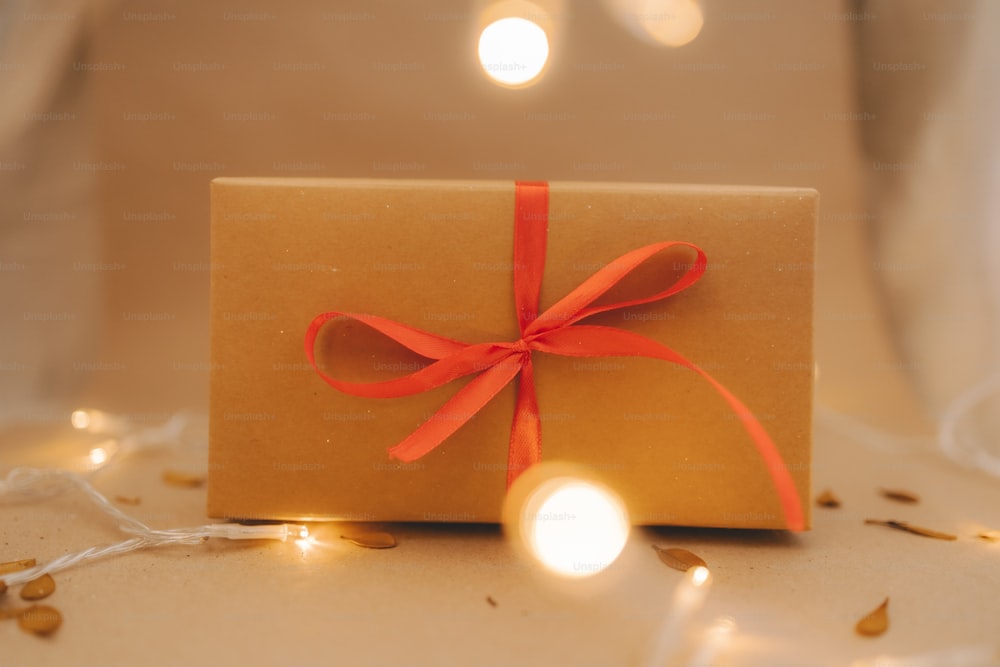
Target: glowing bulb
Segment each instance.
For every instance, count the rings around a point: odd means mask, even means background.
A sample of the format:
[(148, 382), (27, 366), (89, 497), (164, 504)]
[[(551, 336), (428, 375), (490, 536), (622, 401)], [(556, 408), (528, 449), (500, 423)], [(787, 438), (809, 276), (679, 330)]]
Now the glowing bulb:
[(679, 47), (691, 42), (699, 35), (704, 23), (704, 14), (697, 0), (605, 0), (614, 16), (638, 38), (650, 43), (671, 47)]
[(297, 545), (301, 551), (305, 552), (310, 551), (312, 547), (316, 545), (316, 539), (312, 536), (307, 534), (295, 540), (296, 547)]
[(679, 47), (691, 42), (697, 37), (703, 26), (704, 20), (701, 8), (694, 0), (648, 0), (645, 4), (645, 14), (641, 16), (640, 25), (652, 39), (666, 46)]
[(78, 430), (86, 430), (90, 426), (91, 420), (89, 413), (84, 410), (75, 410), (71, 415), (70, 420), (73, 427)]
[(95, 446), (91, 447), (86, 455), (83, 459), (84, 466), (92, 470), (100, 468), (110, 461), (116, 454), (119, 450), (119, 445), (114, 439), (108, 439)]
[(106, 449), (102, 447), (95, 447), (90, 450), (89, 455), (89, 460), (93, 466), (99, 466), (105, 463), (108, 459), (109, 455)]
[(577, 578), (590, 576), (602, 571), (617, 559), (624, 547), (629, 534), (629, 523), (623, 503), (608, 489), (595, 483), (564, 477), (550, 480), (537, 489), (524, 505), (521, 517), (521, 531), (531, 554), (546, 568), (560, 575)]
[(513, 87), (525, 85), (539, 76), (547, 63), (549, 54), (549, 45), (548, 38), (543, 28), (533, 21), (519, 17), (505, 17), (491, 23), (484, 28), (479, 39), (478, 52), (480, 63), (486, 74), (497, 83)]
[(71, 412), (70, 419), (71, 424), (75, 429), (94, 434), (120, 435), (128, 430), (129, 424), (126, 418), (99, 410), (89, 410), (79, 409)]
[(697, 566), (692, 569), (691, 580), (692, 585), (699, 587), (703, 586), (708, 580), (710, 576), (710, 572), (707, 567), (701, 566)]

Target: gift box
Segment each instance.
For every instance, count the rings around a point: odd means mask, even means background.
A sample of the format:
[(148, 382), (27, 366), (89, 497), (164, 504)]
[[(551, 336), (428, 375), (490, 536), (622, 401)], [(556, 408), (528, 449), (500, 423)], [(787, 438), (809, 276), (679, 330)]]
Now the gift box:
[(221, 178), (212, 182), (210, 462), (209, 515), (237, 519), (498, 522), (509, 485), (538, 461), (573, 463), (618, 491), (635, 523), (748, 528), (805, 528), (809, 525), (814, 241), (818, 194), (810, 189), (604, 183), (339, 179)]

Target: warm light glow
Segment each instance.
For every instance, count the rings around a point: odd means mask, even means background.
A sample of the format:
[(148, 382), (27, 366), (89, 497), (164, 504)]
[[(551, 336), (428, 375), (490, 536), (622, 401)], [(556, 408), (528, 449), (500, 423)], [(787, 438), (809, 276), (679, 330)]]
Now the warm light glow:
[(687, 664), (692, 667), (717, 664), (719, 655), (724, 651), (730, 642), (737, 626), (731, 617), (722, 617), (715, 620), (711, 626), (705, 631), (702, 642)]
[(497, 83), (513, 87), (525, 85), (537, 78), (544, 69), (549, 57), (549, 42), (545, 30), (536, 23), (525, 18), (510, 16), (494, 21), (484, 28), (479, 38), (478, 51), (480, 64), (487, 75)]
[(84, 410), (76, 410), (71, 414), (70, 419), (71, 423), (74, 428), (80, 430), (85, 430), (90, 426), (91, 420), (89, 413)]
[(707, 631), (710, 637), (725, 637), (733, 633), (737, 628), (735, 621), (730, 617), (722, 617), (717, 619)]
[(703, 27), (704, 19), (701, 8), (695, 0), (648, 0), (644, 3), (643, 12), (638, 16), (639, 24), (652, 39), (661, 44), (672, 47), (679, 47), (689, 43), (697, 37)]
[(605, 0), (613, 14), (637, 37), (645, 41), (664, 46), (673, 47), (684, 46), (692, 41), (699, 35), (704, 23), (704, 16), (698, 0)]
[(315, 538), (311, 536), (307, 527), (303, 525), (295, 524), (288, 524), (288, 537), (294, 539), (296, 545), (304, 552), (309, 551), (316, 542)]
[(880, 655), (873, 658), (857, 660), (851, 663), (849, 667), (885, 667), (890, 665), (894, 667), (937, 667), (941, 665), (971, 667), (977, 667), (983, 665), (995, 665), (1000, 657), (1000, 652), (995, 645), (988, 643), (972, 644), (956, 645), (937, 650), (904, 656), (898, 655)]
[(83, 463), (85, 467), (92, 470), (104, 466), (117, 453), (119, 446), (117, 442), (112, 439), (108, 439), (95, 446), (91, 447), (85, 457), (83, 457)]
[[(678, 652), (681, 642), (694, 615), (703, 605), (711, 585), (711, 573), (707, 567), (697, 566), (687, 571), (684, 578), (674, 591), (670, 606), (658, 632), (653, 637), (646, 658), (641, 664), (645, 667), (658, 667), (665, 664), (674, 664), (673, 659)], [(711, 661), (698, 664), (709, 664)]]
[(71, 425), (76, 429), (85, 431), (92, 434), (119, 435), (125, 432), (128, 428), (128, 420), (120, 416), (94, 409), (78, 409), (71, 413), (70, 418)]
[(109, 456), (107, 450), (102, 447), (95, 447), (89, 451), (89, 458), (92, 465), (99, 466), (105, 463)]
[(521, 532), (530, 553), (547, 569), (562, 576), (577, 578), (590, 576), (601, 572), (617, 559), (624, 547), (629, 534), (629, 522), (623, 503), (608, 489), (598, 484), (573, 478), (551, 479), (535, 491), (524, 505), (521, 517)]

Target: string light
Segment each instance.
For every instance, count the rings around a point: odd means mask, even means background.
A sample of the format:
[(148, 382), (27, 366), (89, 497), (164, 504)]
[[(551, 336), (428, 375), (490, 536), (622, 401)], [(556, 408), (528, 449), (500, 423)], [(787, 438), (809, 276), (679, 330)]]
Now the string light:
[(308, 527), (298, 524), (278, 524), (246, 525), (226, 523), (161, 530), (153, 529), (118, 508), (79, 475), (70, 471), (57, 469), (19, 468), (12, 470), (0, 484), (0, 496), (48, 496), (74, 488), (82, 492), (101, 510), (116, 521), (120, 531), (133, 537), (113, 545), (89, 548), (75, 553), (65, 555), (43, 564), (4, 576), (3, 580), (9, 586), (25, 583), (42, 575), (61, 571), (85, 562), (147, 548), (176, 544), (200, 544), (211, 538), (220, 538), (232, 540), (266, 539), (308, 544), (310, 539)]

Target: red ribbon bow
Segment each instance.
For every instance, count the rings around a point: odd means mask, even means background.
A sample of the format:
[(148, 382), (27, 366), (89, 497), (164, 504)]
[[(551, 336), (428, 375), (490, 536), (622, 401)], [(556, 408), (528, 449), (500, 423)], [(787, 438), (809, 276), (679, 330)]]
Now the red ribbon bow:
[[(418, 394), (471, 374), (479, 373), (418, 428), (388, 452), (403, 462), (415, 461), (435, 448), (463, 425), (519, 374), (519, 390), (511, 431), (508, 459), (508, 487), (522, 471), (541, 460), (541, 429), (532, 366), (532, 351), (579, 357), (638, 356), (659, 359), (685, 367), (701, 375), (727, 401), (747, 431), (767, 467), (779, 497), (788, 528), (802, 531), (804, 524), (799, 495), (781, 455), (764, 428), (740, 400), (705, 371), (665, 345), (625, 329), (576, 323), (598, 313), (654, 302), (666, 298), (693, 285), (704, 274), (707, 258), (701, 249), (688, 242), (661, 242), (635, 249), (603, 267), (545, 312), (538, 314), (539, 295), (544, 270), (548, 224), (548, 185), (544, 182), (517, 182), (515, 187), (514, 292), (521, 338), (516, 341), (467, 344), (373, 315), (326, 311), (312, 319), (304, 340), (306, 356), (318, 375), (328, 384), (341, 392), (361, 397), (390, 398)], [(322, 372), (315, 359), (314, 350), (318, 331), (332, 318), (353, 318), (434, 362), (406, 376), (375, 383), (342, 382)], [(687, 247), (697, 251), (697, 259), (672, 286), (652, 296), (601, 306), (591, 304), (649, 258), (672, 247)], [(462, 415), (462, 419), (439, 419), (441, 414)]]

